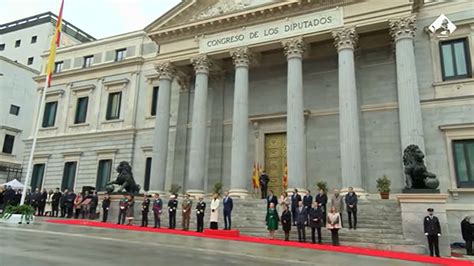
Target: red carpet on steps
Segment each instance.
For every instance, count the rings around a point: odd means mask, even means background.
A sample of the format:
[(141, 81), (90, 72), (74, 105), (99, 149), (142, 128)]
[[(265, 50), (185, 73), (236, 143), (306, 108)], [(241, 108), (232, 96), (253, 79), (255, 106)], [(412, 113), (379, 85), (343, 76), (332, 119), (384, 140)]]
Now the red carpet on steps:
[(312, 249), (325, 251), (338, 252), (361, 255), (377, 257), (394, 259), (434, 264), (435, 265), (458, 266), (474, 266), (472, 262), (447, 258), (439, 258), (416, 254), (401, 252), (388, 251), (364, 248), (348, 246), (341, 246), (323, 245), (307, 243), (291, 242), (287, 242), (280, 240), (271, 240), (267, 238), (263, 238), (243, 235), (235, 236), (235, 231), (228, 231), (229, 233), (219, 230), (219, 233), (213, 232), (210, 234), (198, 233), (194, 231), (183, 231), (178, 229), (173, 230), (162, 228), (158, 228), (121, 225), (85, 220), (47, 220), (46, 222), (62, 224), (97, 227), (124, 230), (141, 231), (159, 233), (190, 236), (205, 238), (237, 241), (264, 244), (280, 246), (285, 246)]

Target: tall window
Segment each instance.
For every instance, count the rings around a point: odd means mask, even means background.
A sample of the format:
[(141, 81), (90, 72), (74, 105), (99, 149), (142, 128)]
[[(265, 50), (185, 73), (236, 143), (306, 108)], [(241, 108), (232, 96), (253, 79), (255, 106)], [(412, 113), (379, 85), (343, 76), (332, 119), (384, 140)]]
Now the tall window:
[(153, 88), (152, 102), (151, 109), (151, 115), (154, 116), (156, 115), (157, 111), (158, 94), (159, 90), (159, 86), (156, 86), (154, 87)]
[(149, 191), (150, 185), (151, 171), (151, 167), (152, 159), (151, 157), (147, 157), (146, 160), (145, 172), (144, 185), (144, 189), (145, 191)]
[(73, 161), (75, 162), (66, 162), (64, 166), (63, 178), (62, 179), (61, 190), (63, 191), (64, 189), (73, 190), (74, 188), (75, 179), (76, 175), (77, 162)]
[(27, 61), (27, 65), (32, 65), (34, 61), (34, 57), (29, 57)]
[(5, 44), (3, 43), (1, 44), (0, 45), (0, 51), (3, 51), (5, 48)]
[(126, 55), (126, 50), (125, 48), (123, 49), (119, 49), (115, 51), (115, 61), (121, 61), (125, 59)]
[(20, 107), (15, 105), (10, 105), (10, 114), (18, 116), (19, 115)]
[(122, 93), (120, 92), (109, 93), (107, 108), (106, 116), (106, 120), (111, 120), (118, 119), (120, 118), (121, 98)]
[(45, 164), (35, 164), (33, 170), (32, 177), (30, 185), (32, 190), (30, 191), (35, 191), (36, 187), (37, 188), (41, 189), (42, 187), (43, 180), (45, 168)]
[(442, 68), (443, 80), (451, 80), (456, 79), (467, 78), (471, 76), (471, 64), (469, 54), (469, 47), (467, 39), (463, 38), (465, 39), (461, 39), (446, 41), (440, 43), (441, 57)]
[(13, 150), (14, 140), (15, 140), (15, 136), (7, 134), (6, 133), (4, 140), (3, 147), (2, 151), (3, 153), (12, 154)]
[(58, 61), (60, 62), (55, 62), (54, 74), (55, 73), (60, 73), (62, 71), (63, 67), (63, 61)]
[(16, 40), (15, 45), (16, 49), (18, 46), (19, 48), (21, 44), (21, 40)]
[(89, 55), (91, 56), (86, 56), (84, 57), (83, 68), (87, 68), (91, 66), (93, 62), (93, 57), (94, 59), (93, 55)]
[(57, 107), (58, 102), (56, 101), (54, 102), (48, 102), (46, 103), (44, 113), (42, 126), (43, 128), (52, 127), (54, 126), (55, 122)]
[(77, 104), (76, 108), (74, 124), (81, 124), (86, 122), (87, 113), (88, 105), (88, 101), (89, 97), (82, 97), (77, 99)]
[(474, 138), (469, 140), (461, 140), (453, 141), (453, 146), (455, 170), (457, 182), (458, 187), (474, 187)]
[(96, 187), (96, 191), (105, 191), (106, 187), (106, 184), (109, 182), (112, 168), (112, 160), (108, 159), (109, 160), (100, 160), (99, 162), (97, 176)]
[(31, 41), (32, 45), (33, 44), (37, 42), (37, 36), (32, 36)]

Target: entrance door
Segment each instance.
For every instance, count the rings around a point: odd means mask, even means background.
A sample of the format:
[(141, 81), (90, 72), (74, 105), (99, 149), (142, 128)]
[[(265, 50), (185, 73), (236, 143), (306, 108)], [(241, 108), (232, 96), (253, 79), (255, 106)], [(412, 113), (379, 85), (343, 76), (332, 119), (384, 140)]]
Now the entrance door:
[(286, 133), (278, 133), (274, 134), (265, 134), (265, 169), (270, 179), (269, 186), (269, 190), (273, 190), (277, 197), (282, 193), (283, 189), (282, 177), (283, 177), (285, 166), (287, 162), (287, 150)]

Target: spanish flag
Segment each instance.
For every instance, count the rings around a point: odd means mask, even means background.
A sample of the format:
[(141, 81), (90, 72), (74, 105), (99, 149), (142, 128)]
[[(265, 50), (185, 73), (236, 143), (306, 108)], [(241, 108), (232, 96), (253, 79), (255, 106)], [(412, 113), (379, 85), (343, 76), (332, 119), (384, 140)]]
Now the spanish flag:
[(282, 179), (283, 188), (286, 190), (288, 187), (288, 168), (287, 164), (285, 164), (284, 171), (284, 173)]
[(53, 71), (54, 71), (55, 63), (56, 51), (57, 47), (59, 47), (60, 43), (60, 39), (62, 27), (62, 16), (63, 10), (64, 0), (62, 0), (61, 3), (60, 9), (57, 22), (54, 36), (52, 39), (51, 44), (46, 73), (47, 73), (47, 88), (51, 87), (51, 83)]
[(252, 182), (254, 189), (260, 188), (259, 187), (259, 177), (258, 164), (256, 163), (254, 163), (253, 167), (253, 171)]

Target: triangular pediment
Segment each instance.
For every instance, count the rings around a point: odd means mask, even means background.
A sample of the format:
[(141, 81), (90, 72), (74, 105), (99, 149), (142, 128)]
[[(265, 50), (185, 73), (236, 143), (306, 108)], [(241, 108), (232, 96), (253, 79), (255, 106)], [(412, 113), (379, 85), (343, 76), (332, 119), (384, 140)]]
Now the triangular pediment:
[(267, 6), (274, 5), (280, 3), (289, 2), (284, 0), (184, 0), (168, 12), (145, 28), (147, 32), (159, 31), (159, 30), (187, 25), (187, 24), (202, 21), (204, 21), (247, 11), (253, 10)]

